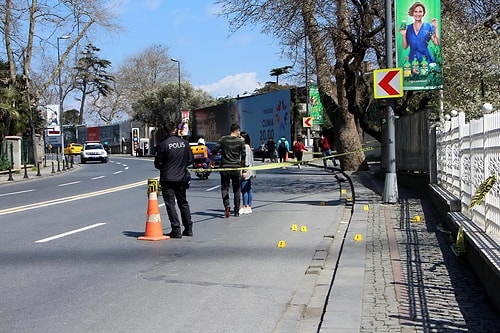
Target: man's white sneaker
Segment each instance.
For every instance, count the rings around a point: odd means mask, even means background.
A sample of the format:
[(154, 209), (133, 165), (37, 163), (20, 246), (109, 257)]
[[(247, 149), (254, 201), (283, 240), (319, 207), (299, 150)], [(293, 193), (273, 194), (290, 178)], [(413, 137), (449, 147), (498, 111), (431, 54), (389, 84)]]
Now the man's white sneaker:
[(251, 214), (252, 212), (252, 211), (251, 207), (247, 207), (246, 209), (246, 213), (244, 214)]

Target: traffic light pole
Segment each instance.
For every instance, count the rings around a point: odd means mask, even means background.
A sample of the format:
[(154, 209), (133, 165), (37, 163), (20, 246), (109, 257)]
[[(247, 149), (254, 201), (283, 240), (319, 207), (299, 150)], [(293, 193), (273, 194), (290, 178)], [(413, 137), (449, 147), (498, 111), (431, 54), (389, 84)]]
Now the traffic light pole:
[(131, 145), (131, 156), (133, 156), (137, 153), (137, 149), (139, 144), (139, 128), (132, 128), (132, 132), (131, 134), (132, 138)]

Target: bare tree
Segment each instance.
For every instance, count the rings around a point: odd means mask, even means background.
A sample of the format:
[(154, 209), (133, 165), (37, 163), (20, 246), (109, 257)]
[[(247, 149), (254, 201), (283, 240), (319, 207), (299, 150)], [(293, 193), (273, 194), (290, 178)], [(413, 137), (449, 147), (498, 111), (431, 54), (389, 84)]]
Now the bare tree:
[[(383, 103), (373, 100), (373, 78), (368, 68), (385, 68), (385, 0), (336, 0), (328, 1), (306, 0), (216, 0), (222, 7), (222, 15), (228, 19), (232, 32), (245, 25), (260, 25), (262, 33), (271, 34), (283, 45), (283, 53), (290, 57), (294, 65), (302, 55), (310, 61), (305, 61), (307, 70), (316, 78), (326, 115), (333, 125), (331, 129), (336, 150), (347, 155), (340, 158), (345, 170), (367, 169), (359, 133), (361, 129), (380, 141)], [(464, 62), (458, 61), (451, 51), (458, 45), (446, 44), (446, 34), (454, 34), (453, 25), (444, 28), (443, 56), (445, 64), (450, 63), (449, 68), (456, 68), (460, 62), (463, 68), (468, 68), (467, 61), (478, 61), (478, 67), (474, 72), (485, 77), (473, 88), (475, 96), (493, 96), (492, 86), (498, 88), (498, 62), (494, 50), (498, 48), (498, 38), (490, 37), (484, 48), (480, 38), (470, 38), (476, 34), (484, 34), (484, 30), (471, 28), (479, 24), (490, 27), (490, 31), (500, 31), (500, 0), (442, 0), (443, 16), (455, 22), (455, 26), (464, 26), (468, 32), (452, 40), (464, 41), (464, 46), (473, 41), (475, 47), (463, 48)], [(438, 106), (440, 95), (436, 91), (416, 92), (410, 91), (396, 104), (396, 114), (402, 115), (429, 103)], [(467, 89), (459, 88), (464, 92), (471, 88), (468, 79), (461, 78), (463, 70), (445, 74), (445, 102), (456, 103), (455, 95), (447, 96), (446, 87), (460, 80)], [(481, 49), (488, 50), (487, 58), (479, 53)], [(305, 39), (309, 45), (304, 52)], [(475, 54), (465, 57), (467, 51)]]
[(124, 118), (128, 118), (128, 115), (123, 107), (124, 103), (123, 102), (124, 98), (123, 97), (124, 90), (123, 90), (121, 85), (117, 84), (117, 80), (113, 80), (110, 84), (111, 88), (111, 92), (109, 95), (105, 96), (101, 94), (95, 95), (90, 96), (92, 100), (89, 105), (90, 107), (89, 114), (93, 114), (95, 113), (100, 120), (107, 124), (109, 124), (113, 122)]
[(125, 59), (115, 75), (116, 79), (116, 98), (119, 99), (117, 107), (133, 116), (131, 105), (148, 94), (150, 92), (155, 90), (169, 82), (177, 82), (177, 66), (171, 59), (168, 53), (168, 48), (161, 45), (153, 45), (136, 54)]
[[(7, 59), (9, 66), (9, 72), (10, 84), (15, 87), (24, 95), (25, 107), (18, 111), (29, 115), (29, 119), (33, 119), (33, 113), (37, 110), (33, 106), (37, 104), (50, 85), (53, 85), (62, 65), (73, 48), (90, 32), (93, 26), (98, 26), (113, 29), (113, 22), (112, 9), (98, 0), (78, 1), (60, 1), (56, 3), (48, 0), (43, 1), (31, 0), (26, 1), (16, 0), (6, 0), (4, 8), (0, 12), (3, 28), (0, 32), (3, 34)], [(54, 42), (62, 35), (72, 35), (72, 41), (59, 59), (57, 65), (44, 78), (43, 83), (32, 84), (32, 63), (35, 56), (42, 64), (46, 51), (54, 52)], [(31, 123), (31, 130), (33, 138), (35, 138), (35, 128)], [(17, 76), (21, 76), (22, 80), (18, 81)], [(36, 155), (36, 149), (32, 150)]]
[(268, 0), (257, 1), (237, 0), (221, 0), (216, 2), (223, 5), (223, 14), (228, 18), (233, 29), (252, 23), (262, 23), (262, 32), (271, 32), (285, 45), (290, 45), (290, 41), (295, 41), (298, 49), (297, 41), (306, 38), (309, 43), (321, 100), (327, 114), (333, 124), (332, 133), (337, 151), (344, 155), (340, 158), (343, 168), (347, 170), (358, 170), (367, 168), (359, 131), (360, 124), (372, 98), (369, 93), (370, 81), (363, 71), (365, 60), (372, 55), (377, 61), (377, 55), (381, 53), (375, 36), (383, 31), (382, 0), (354, 1), (340, 0), (319, 2), (314, 0), (295, 1), (291, 0), (278, 1)]

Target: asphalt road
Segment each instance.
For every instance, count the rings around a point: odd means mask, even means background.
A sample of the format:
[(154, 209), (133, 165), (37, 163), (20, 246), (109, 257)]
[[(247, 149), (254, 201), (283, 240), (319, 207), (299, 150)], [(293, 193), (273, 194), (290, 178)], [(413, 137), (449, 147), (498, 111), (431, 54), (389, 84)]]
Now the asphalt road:
[[(260, 171), (253, 183), (254, 193), (253, 214), (224, 220), (218, 174), (202, 181), (194, 177), (188, 195), (191, 206), (194, 236), (155, 242), (138, 241), (137, 237), (144, 233), (147, 205), (147, 179), (158, 175), (150, 159), (112, 157), (109, 164), (85, 164), (61, 175), (0, 186), (0, 289), (0, 332), (272, 332), (298, 291), (317, 249), (326, 236), (332, 236), (338, 230), (344, 206), (340, 204), (339, 186), (332, 175), (312, 167)], [(159, 200), (164, 233), (171, 231), (161, 196)]]

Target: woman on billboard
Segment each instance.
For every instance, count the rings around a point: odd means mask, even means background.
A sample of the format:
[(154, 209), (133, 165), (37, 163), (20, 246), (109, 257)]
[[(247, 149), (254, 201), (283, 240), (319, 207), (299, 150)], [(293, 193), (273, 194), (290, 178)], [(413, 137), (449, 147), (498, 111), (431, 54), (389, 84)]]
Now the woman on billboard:
[(406, 26), (406, 22), (402, 22), (399, 31), (402, 36), (402, 48), (406, 49), (410, 46), (410, 51), (408, 57), (410, 62), (415, 59), (421, 63), (424, 59), (430, 63), (434, 63), (435, 61), (434, 57), (428, 49), (428, 45), (430, 40), (436, 45), (439, 45), (440, 39), (437, 19), (433, 18), (430, 23), (423, 21), (426, 11), (425, 6), (420, 2), (416, 2), (408, 9), (408, 15), (412, 17), (414, 21), (413, 23)]

